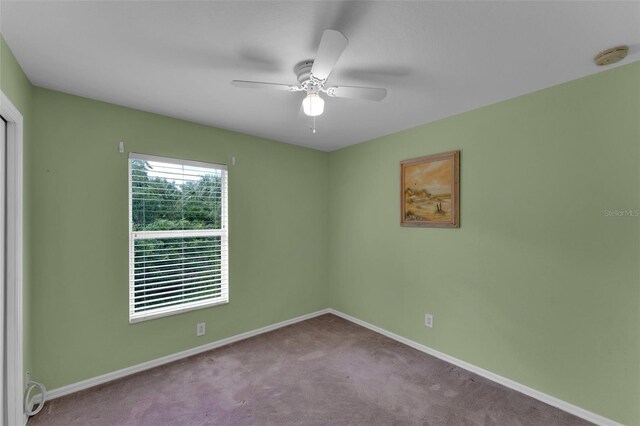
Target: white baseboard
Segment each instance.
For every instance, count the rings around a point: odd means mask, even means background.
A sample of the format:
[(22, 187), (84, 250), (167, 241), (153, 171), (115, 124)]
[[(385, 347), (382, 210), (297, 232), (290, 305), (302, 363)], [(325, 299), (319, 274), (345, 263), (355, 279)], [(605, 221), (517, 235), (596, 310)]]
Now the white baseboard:
[[(531, 388), (524, 385), (431, 348), (344, 313), (331, 308), (328, 308), (260, 328), (159, 358), (52, 390), (46, 392), (46, 401), (83, 390), (165, 364), (204, 352), (242, 340), (280, 328), (325, 314), (330, 313), (383, 335), (418, 350), (438, 358), (509, 388), (517, 391), (574, 415), (601, 426), (623, 426), (622, 424)], [(30, 402), (32, 406), (40, 402), (40, 395), (36, 395)]]
[(364, 321), (331, 308), (327, 310), (333, 314), (356, 324), (364, 327), (390, 338), (413, 348), (438, 358), (509, 388), (517, 391), (538, 400), (581, 418), (601, 426), (624, 426), (615, 421), (589, 411), (519, 383), (476, 366), (406, 338)]
[[(45, 401), (53, 399), (83, 390), (118, 379), (133, 374), (159, 366), (204, 352), (274, 330), (299, 322), (304, 321), (325, 314), (329, 313), (329, 309), (325, 309), (297, 317), (233, 336), (169, 355), (95, 377), (51, 390), (47, 390)], [(41, 400), (41, 395), (37, 395), (29, 401), (31, 406), (38, 404)]]

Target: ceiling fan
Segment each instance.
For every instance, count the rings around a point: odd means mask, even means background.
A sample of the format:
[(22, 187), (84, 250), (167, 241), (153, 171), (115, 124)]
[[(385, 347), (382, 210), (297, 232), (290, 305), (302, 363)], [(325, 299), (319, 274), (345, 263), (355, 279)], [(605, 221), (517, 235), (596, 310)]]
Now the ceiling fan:
[(230, 83), (237, 87), (245, 88), (268, 89), (292, 92), (306, 91), (306, 95), (302, 103), (302, 108), (305, 114), (313, 117), (321, 115), (324, 111), (324, 101), (320, 95), (321, 91), (330, 97), (345, 98), (374, 101), (380, 101), (386, 97), (387, 90), (383, 88), (378, 88), (347, 86), (337, 86), (325, 87), (326, 82), (333, 68), (348, 44), (347, 38), (340, 31), (328, 29), (324, 31), (314, 60), (306, 60), (298, 63), (294, 68), (298, 81), (297, 85), (238, 80), (234, 80)]

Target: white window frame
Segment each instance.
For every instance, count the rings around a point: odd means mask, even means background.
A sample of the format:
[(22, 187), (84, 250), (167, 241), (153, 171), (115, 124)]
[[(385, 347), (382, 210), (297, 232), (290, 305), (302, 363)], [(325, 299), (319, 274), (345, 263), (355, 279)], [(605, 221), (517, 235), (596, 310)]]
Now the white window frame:
[[(136, 153), (129, 153), (128, 160), (129, 234), (129, 320), (131, 324), (157, 318), (173, 315), (190, 311), (229, 303), (228, 238), (228, 169), (225, 165)], [(220, 170), (222, 175), (221, 220), (221, 229), (216, 229), (173, 231), (133, 231), (132, 204), (132, 179), (131, 160), (139, 160), (207, 168)], [(134, 314), (135, 277), (134, 272), (135, 241), (141, 239), (152, 239), (190, 237), (199, 236), (219, 236), (221, 243), (221, 278), (224, 297), (185, 303)]]

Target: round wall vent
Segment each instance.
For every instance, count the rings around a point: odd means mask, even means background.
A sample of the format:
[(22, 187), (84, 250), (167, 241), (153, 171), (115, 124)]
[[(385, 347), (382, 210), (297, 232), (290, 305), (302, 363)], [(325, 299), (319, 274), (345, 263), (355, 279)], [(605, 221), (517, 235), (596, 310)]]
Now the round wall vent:
[(595, 63), (600, 66), (612, 64), (618, 62), (626, 57), (628, 53), (628, 46), (618, 46), (613, 48), (607, 49), (597, 54), (594, 59)]

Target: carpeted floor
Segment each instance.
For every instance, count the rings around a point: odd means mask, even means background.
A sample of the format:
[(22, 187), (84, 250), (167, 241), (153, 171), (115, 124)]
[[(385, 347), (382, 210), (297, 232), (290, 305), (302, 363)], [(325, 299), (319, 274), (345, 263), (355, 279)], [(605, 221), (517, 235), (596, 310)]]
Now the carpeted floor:
[(49, 401), (41, 413), (30, 419), (29, 426), (46, 425), (307, 425), (540, 425), (585, 425), (589, 423), (550, 406), (332, 315), (319, 317), (61, 398)]

